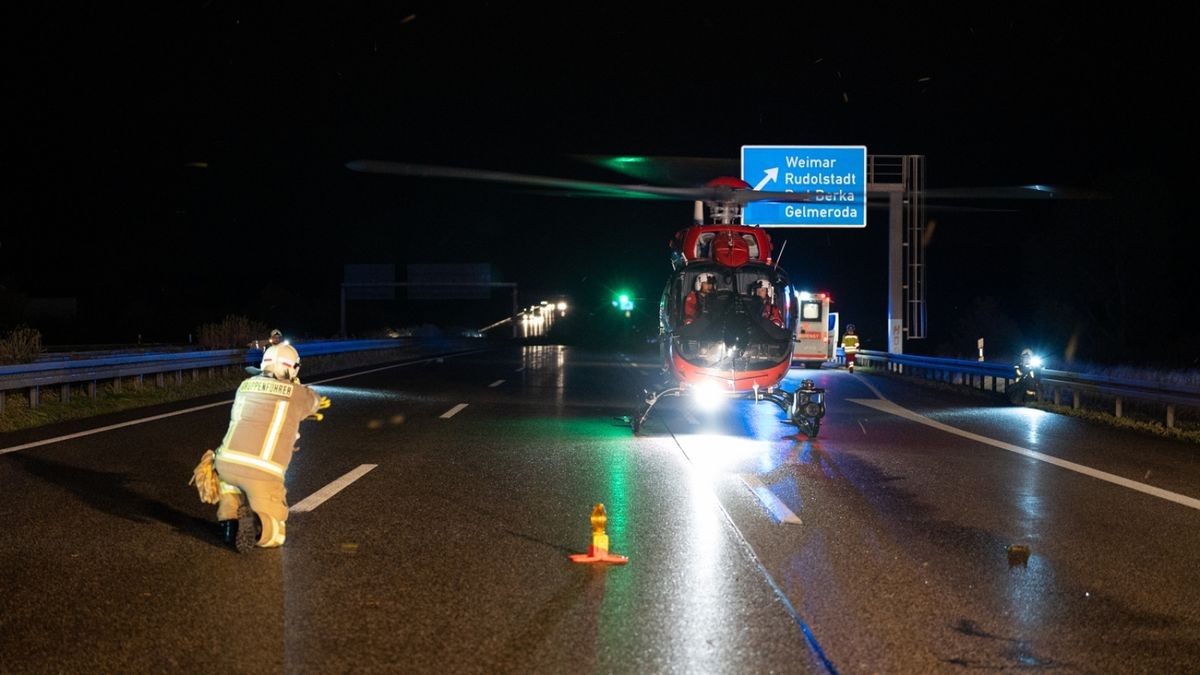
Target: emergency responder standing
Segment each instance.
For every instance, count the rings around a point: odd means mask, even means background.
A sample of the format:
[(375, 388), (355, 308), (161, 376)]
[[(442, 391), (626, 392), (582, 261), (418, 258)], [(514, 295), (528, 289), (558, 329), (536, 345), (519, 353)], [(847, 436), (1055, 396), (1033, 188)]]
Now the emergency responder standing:
[(854, 371), (855, 359), (859, 346), (859, 339), (855, 331), (855, 326), (852, 324), (848, 324), (841, 344), (844, 354), (847, 366), (848, 372), (852, 373)]
[(282, 332), (278, 329), (272, 329), (267, 340), (256, 339), (246, 345), (252, 349), (265, 349), (275, 345), (281, 344), (284, 340)]
[(269, 346), (263, 355), (259, 374), (243, 381), (237, 392), (227, 433), (215, 454), (215, 469), (219, 479), (219, 497), (217, 515), (223, 540), (243, 553), (256, 546), (277, 547), (284, 543), (288, 509), (284, 479), (299, 433), (299, 423), (329, 405), (329, 399), (319, 395), (311, 388), (300, 383), (298, 376), (300, 361), (296, 349), (287, 343)]
[(1009, 392), (1010, 401), (1015, 404), (1037, 400), (1039, 390), (1037, 370), (1042, 366), (1041, 359), (1035, 356), (1030, 348), (1025, 348), (1020, 353), (1018, 361), (1014, 366), (1014, 372), (1015, 380)]

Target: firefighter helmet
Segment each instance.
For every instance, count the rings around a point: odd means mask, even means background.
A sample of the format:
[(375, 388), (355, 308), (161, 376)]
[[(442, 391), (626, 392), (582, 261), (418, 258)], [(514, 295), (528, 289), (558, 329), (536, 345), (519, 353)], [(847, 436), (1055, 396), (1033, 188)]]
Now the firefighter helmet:
[(702, 273), (696, 277), (695, 290), (700, 291), (703, 283), (716, 284), (716, 275), (712, 273)]
[(260, 368), (264, 372), (278, 379), (291, 381), (297, 379), (300, 366), (300, 358), (295, 348), (289, 344), (283, 344), (273, 345), (264, 352)]

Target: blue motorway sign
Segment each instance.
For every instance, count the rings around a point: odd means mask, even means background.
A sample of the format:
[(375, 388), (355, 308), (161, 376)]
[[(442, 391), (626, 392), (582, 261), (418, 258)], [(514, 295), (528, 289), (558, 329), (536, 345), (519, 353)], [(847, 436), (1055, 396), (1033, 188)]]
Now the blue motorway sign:
[(798, 201), (759, 201), (746, 204), (743, 214), (743, 223), (771, 227), (865, 227), (867, 187), (866, 162), (866, 146), (742, 146), (742, 178), (755, 190), (767, 193), (797, 193)]

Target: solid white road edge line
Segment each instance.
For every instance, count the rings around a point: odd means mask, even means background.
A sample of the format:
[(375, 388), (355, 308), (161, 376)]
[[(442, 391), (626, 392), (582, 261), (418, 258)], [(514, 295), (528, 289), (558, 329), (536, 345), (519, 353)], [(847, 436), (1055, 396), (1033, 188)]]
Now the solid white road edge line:
[[(121, 423), (75, 433), (4, 448), (0, 448), (0, 455), (8, 453), (74, 439), (100, 433), (107, 431), (154, 421), (232, 403), (232, 399), (162, 414), (128, 421)], [(381, 367), (317, 381), (309, 384), (316, 385), (374, 372), (423, 363), (434, 360), (434, 358), (415, 361)], [(475, 350), (449, 356), (464, 356), (488, 350)]]
[(905, 418), (949, 433), (1051, 464), (1095, 478), (1195, 509), (1200, 510), (1200, 500), (1128, 479), (1112, 474), (1015, 445), (993, 439), (947, 425), (906, 409), (890, 401), (870, 399), (846, 399), (851, 402)]
[(313, 510), (359, 478), (378, 466), (374, 464), (364, 464), (347, 473), (289, 508), (289, 513), (309, 512)]
[(21, 445), (0, 449), (0, 454), (4, 454), (30, 448), (87, 436), (111, 430), (158, 420), (218, 406), (232, 404), (232, 399), (219, 402), (134, 420), (48, 439), (28, 443)]
[(801, 519), (780, 500), (774, 494), (755, 474), (739, 474), (740, 478), (779, 523), (787, 523), (802, 524)]

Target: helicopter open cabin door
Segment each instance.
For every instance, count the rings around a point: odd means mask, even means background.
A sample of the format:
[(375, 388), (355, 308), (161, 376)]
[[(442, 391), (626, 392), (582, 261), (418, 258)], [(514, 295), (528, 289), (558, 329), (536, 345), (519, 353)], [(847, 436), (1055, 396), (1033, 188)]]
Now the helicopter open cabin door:
[(794, 350), (792, 360), (793, 364), (803, 364), (807, 370), (821, 369), (822, 364), (828, 360), (831, 343), (829, 315), (831, 299), (827, 293), (812, 293), (805, 291), (796, 291), (796, 315)]

